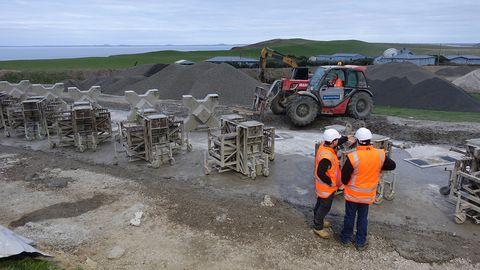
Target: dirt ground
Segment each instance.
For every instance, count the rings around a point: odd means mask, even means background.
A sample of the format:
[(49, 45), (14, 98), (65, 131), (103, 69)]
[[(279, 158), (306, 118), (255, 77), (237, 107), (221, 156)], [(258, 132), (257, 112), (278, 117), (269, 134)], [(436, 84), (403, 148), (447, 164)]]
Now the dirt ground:
[[(269, 177), (261, 177), (254, 181), (233, 173), (204, 175), (202, 160), (207, 134), (200, 132), (191, 135), (194, 151), (176, 156), (176, 165), (166, 165), (154, 170), (141, 162), (128, 163), (124, 159), (114, 166), (112, 143), (106, 143), (95, 152), (77, 153), (72, 149), (49, 149), (45, 141), (27, 143), (21, 138), (0, 138), (0, 222), (20, 234), (38, 241), (40, 248), (53, 256), (64, 268), (71, 269), (80, 266), (85, 269), (295, 269), (476, 269), (480, 268), (479, 227), (471, 222), (458, 226), (452, 222), (453, 207), (438, 192), (438, 187), (447, 182), (448, 174), (442, 168), (418, 169), (402, 160), (411, 155), (399, 147), (395, 153), (400, 181), (396, 199), (371, 208), (369, 230), (370, 249), (358, 253), (353, 246), (343, 247), (336, 239), (322, 240), (314, 236), (310, 228), (314, 195), (310, 177), (313, 166), (313, 143), (318, 137), (320, 128), (328, 124), (341, 124), (348, 120), (356, 126), (364, 124), (345, 118), (324, 118), (308, 129), (293, 129), (277, 116), (267, 115), (264, 121), (277, 127), (277, 131), (284, 139), (278, 141), (278, 151)], [(457, 144), (463, 138), (480, 137), (480, 125), (472, 123), (445, 123), (376, 116), (365, 124), (374, 131), (411, 144)], [(340, 233), (343, 215), (343, 200), (340, 195), (335, 201), (330, 218), (334, 223), (333, 232)], [(130, 221), (140, 210), (143, 214), (139, 227), (130, 225)], [(265, 194), (271, 196), (274, 206), (262, 206)], [(168, 103), (165, 107), (182, 115), (181, 108)], [(115, 119), (122, 119), (127, 113), (115, 110)]]

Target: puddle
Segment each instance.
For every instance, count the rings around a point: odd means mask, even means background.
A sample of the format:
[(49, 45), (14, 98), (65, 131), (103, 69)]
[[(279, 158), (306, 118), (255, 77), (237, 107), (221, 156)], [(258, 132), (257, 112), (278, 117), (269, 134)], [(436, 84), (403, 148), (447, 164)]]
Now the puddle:
[(99, 194), (89, 198), (85, 199), (74, 202), (67, 202), (55, 204), (35, 211), (27, 214), (17, 220), (10, 223), (9, 226), (14, 228), (22, 226), (29, 222), (36, 222), (50, 219), (63, 218), (75, 217), (87, 212), (94, 210), (106, 204), (112, 203), (116, 197), (103, 194)]

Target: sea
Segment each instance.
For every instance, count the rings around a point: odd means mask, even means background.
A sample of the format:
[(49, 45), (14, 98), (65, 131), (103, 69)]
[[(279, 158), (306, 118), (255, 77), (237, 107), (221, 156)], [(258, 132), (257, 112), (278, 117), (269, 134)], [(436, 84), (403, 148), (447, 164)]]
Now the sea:
[(203, 51), (224, 50), (228, 50), (235, 46), (242, 46), (240, 45), (232, 45), (221, 44), (217, 45), (134, 45), (104, 45), (70, 46), (0, 46), (0, 61), (11, 60), (49, 59), (73, 58), (90, 57), (103, 57), (115, 55), (141, 53), (166, 50), (189, 51)]

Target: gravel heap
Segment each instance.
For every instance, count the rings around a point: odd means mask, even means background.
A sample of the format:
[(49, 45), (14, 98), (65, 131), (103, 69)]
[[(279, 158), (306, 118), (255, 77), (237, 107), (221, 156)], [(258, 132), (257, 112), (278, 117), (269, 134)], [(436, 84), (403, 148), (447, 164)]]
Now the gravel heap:
[(389, 63), (381, 65), (375, 65), (367, 68), (367, 74), (374, 93), (374, 103), (378, 105), (401, 107), (409, 108), (448, 111), (480, 112), (480, 103), (459, 87), (429, 72), (414, 64), (408, 63)]
[(116, 72), (110, 75), (91, 76), (84, 80), (83, 81), (73, 80), (72, 79), (64, 81), (65, 86), (68, 87), (74, 86), (80, 89), (89, 89), (92, 85), (97, 85), (101, 86), (103, 93), (110, 94), (116, 94), (123, 95), (123, 93), (129, 86), (138, 82), (146, 79), (154, 74), (158, 72), (167, 66), (166, 64), (145, 64), (147, 65), (134, 66), (118, 72)]
[(149, 89), (155, 88), (160, 90), (160, 95), (162, 99), (181, 99), (182, 95), (189, 94), (197, 98), (202, 98), (209, 94), (214, 93), (219, 94), (221, 103), (224, 104), (250, 104), (253, 98), (253, 92), (256, 86), (261, 86), (260, 82), (252, 78), (243, 72), (227, 64), (217, 64), (203, 62), (193, 65), (186, 66), (172, 64), (147, 79), (138, 82), (130, 86), (128, 89), (139, 92), (143, 92)]
[(438, 70), (438, 71), (435, 72), (436, 75), (447, 77), (458, 77), (463, 76), (469, 73), (477, 68), (477, 67), (468, 66), (462, 65), (464, 66), (448, 66)]
[(453, 81), (452, 83), (460, 87), (461, 87), (467, 91), (472, 92), (480, 93), (480, 69), (477, 69)]
[(65, 81), (66, 86), (75, 86), (81, 89), (88, 89), (94, 85), (101, 85), (103, 93), (117, 95), (124, 95), (124, 91), (131, 90), (141, 94), (150, 89), (159, 89), (161, 99), (181, 99), (183, 94), (189, 94), (199, 99), (204, 97), (208, 94), (219, 93), (221, 103), (228, 105), (234, 104), (247, 105), (251, 104), (253, 97), (253, 93), (256, 86), (261, 86), (260, 82), (241, 71), (227, 64), (217, 64), (202, 62), (190, 66), (172, 64), (168, 65), (159, 64), (155, 65), (144, 65), (131, 68), (121, 71), (113, 76), (93, 77), (80, 82), (73, 80)]

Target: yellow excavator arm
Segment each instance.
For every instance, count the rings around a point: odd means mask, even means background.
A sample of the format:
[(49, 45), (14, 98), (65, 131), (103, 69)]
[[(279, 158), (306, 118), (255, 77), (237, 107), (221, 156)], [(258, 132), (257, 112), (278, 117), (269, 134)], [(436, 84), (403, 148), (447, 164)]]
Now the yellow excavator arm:
[(296, 61), (295, 60), (272, 49), (267, 47), (264, 47), (261, 52), (260, 61), (260, 79), (263, 83), (265, 80), (265, 71), (267, 63), (267, 59), (270, 58), (278, 60), (294, 68), (298, 67), (298, 65)]

